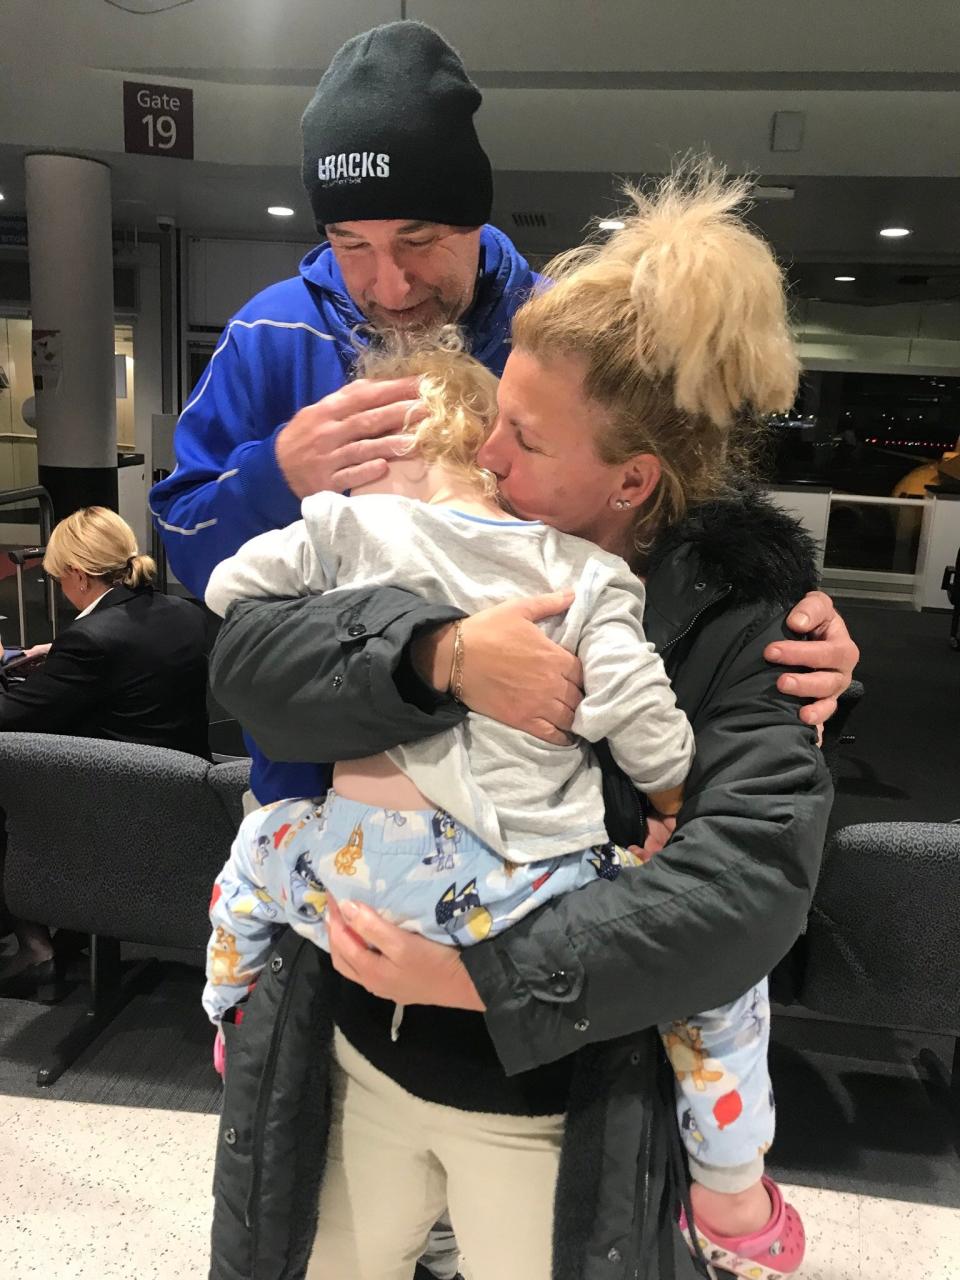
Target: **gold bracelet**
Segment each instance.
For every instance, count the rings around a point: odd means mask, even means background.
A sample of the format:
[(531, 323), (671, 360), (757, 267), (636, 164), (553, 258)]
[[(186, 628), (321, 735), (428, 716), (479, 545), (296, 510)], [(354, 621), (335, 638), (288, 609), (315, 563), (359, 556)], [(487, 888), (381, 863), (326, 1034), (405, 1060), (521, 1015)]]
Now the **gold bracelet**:
[(457, 702), (462, 702), (464, 647), (462, 633), (462, 620), (455, 623), (453, 660), (448, 690)]

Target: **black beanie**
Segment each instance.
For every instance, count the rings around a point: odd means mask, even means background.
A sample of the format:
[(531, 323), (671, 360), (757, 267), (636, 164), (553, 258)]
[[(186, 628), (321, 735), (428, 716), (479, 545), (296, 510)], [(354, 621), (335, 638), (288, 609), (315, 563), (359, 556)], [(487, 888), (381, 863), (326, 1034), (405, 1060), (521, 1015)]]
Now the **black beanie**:
[(473, 117), (482, 100), (456, 52), (431, 28), (418, 22), (402, 21), (380, 26), (351, 39), (335, 54), (302, 118), (303, 152), (302, 176), (319, 228), (334, 222), (361, 220), (420, 220), (460, 226), (476, 226), (487, 222), (492, 204), (491, 166), (477, 139)]

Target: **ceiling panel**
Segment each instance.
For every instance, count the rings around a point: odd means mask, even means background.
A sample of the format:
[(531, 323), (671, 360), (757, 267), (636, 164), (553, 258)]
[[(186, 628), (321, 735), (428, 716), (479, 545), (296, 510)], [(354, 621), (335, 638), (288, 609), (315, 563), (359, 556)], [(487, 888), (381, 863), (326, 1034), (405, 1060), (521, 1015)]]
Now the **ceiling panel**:
[(407, 14), (440, 28), (475, 70), (522, 70), (779, 71), (796, 70), (955, 71), (960, 40), (960, 7), (952, 0), (808, 0), (587, 0), (446, 0), (408, 0)]
[(324, 66), (344, 40), (374, 25), (400, 17), (400, 0), (196, 0), (162, 13), (130, 14), (102, 0), (3, 0), (0, 10), (0, 55), (4, 60), (31, 60), (46, 66), (61, 63), (105, 67), (166, 66), (181, 67), (187, 64), (215, 68)]
[[(858, 279), (846, 296), (856, 303), (954, 296), (952, 265), (960, 260), (960, 196), (955, 139), (960, 136), (960, 4), (896, 0), (684, 0), (683, 4), (609, 0), (407, 0), (406, 13), (435, 23), (460, 49), (486, 95), (477, 123), (496, 170), (495, 221), (537, 258), (576, 242), (591, 215), (609, 212), (616, 201), (616, 175), (663, 171), (674, 153), (708, 148), (731, 167), (795, 188), (793, 201), (757, 206), (756, 219), (783, 255), (806, 296), (843, 297), (833, 266), (853, 263)], [(377, 22), (400, 16), (401, 0), (196, 0), (163, 14), (131, 16), (100, 0), (0, 0), (0, 215), (23, 211), (23, 153), (35, 147), (76, 151), (110, 164), (117, 225), (150, 232), (159, 212), (191, 232), (309, 241), (316, 234), (299, 179), (299, 119), (317, 78), (341, 41)], [(127, 77), (194, 88), (196, 162), (123, 154), (121, 83)], [(770, 119), (776, 110), (803, 110), (806, 128), (801, 152), (770, 151)], [(911, 240), (890, 246), (875, 236), (881, 221), (901, 221), (915, 229)], [(291, 204), (296, 215), (281, 224), (265, 213), (267, 203)], [(538, 215), (518, 225), (513, 215)]]

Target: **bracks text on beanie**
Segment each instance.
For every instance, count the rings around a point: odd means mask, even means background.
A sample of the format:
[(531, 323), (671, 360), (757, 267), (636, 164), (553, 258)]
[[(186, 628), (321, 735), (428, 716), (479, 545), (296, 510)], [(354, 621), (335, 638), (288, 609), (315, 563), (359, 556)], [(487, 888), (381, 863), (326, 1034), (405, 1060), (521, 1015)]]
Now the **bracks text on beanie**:
[(419, 22), (403, 21), (380, 26), (349, 40), (334, 56), (302, 118), (303, 152), (302, 176), (319, 227), (339, 221), (401, 219), (477, 227), (488, 220), (492, 204), (491, 165), (478, 140), (472, 119), (482, 100), (457, 54), (436, 31)]

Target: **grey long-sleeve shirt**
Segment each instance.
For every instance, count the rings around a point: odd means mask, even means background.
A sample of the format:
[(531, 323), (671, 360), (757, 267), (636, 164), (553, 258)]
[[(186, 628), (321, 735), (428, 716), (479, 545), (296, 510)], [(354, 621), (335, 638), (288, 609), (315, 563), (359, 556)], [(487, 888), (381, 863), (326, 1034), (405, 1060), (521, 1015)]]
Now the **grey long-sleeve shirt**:
[(349, 498), (322, 492), (303, 500), (301, 522), (256, 536), (213, 570), (206, 593), (207, 606), (222, 616), (234, 600), (331, 592), (347, 587), (394, 585), (472, 613), (514, 597), (574, 588), (576, 598), (567, 613), (538, 624), (552, 640), (578, 655), (583, 666), (585, 695), (572, 726), (580, 741), (571, 746), (557, 747), (471, 711), (463, 723), (423, 741), (394, 748), (388, 755), (424, 794), (509, 860), (522, 864), (605, 842), (600, 769), (587, 744), (606, 738), (618, 764), (642, 791), (657, 792), (683, 783), (693, 756), (693, 730), (676, 704), (664, 666), (643, 633), (644, 587), (623, 561), (586, 541), (536, 522), (482, 518), (395, 495), (379, 494)]

